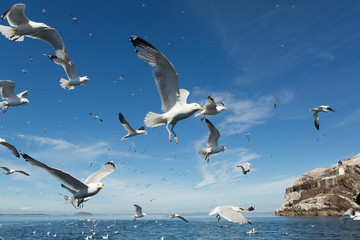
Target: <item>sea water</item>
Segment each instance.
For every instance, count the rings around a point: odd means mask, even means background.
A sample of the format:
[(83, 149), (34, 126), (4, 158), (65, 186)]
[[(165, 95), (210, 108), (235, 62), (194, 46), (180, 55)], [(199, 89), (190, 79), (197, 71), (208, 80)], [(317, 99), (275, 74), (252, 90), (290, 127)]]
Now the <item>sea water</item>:
[[(342, 217), (284, 217), (264, 216), (248, 217), (254, 225), (242, 225), (230, 222), (223, 219), (219, 221), (214, 217), (202, 216), (204, 217), (187, 217), (189, 224), (179, 219), (172, 219), (162, 216), (158, 218), (154, 218), (147, 217), (133, 221), (127, 217), (112, 215), (114, 216), (101, 216), (94, 215), (90, 216), (0, 216), (0, 240), (15, 239), (84, 239), (90, 235), (94, 239), (102, 239), (107, 235), (109, 239), (182, 239), (255, 239), (360, 239), (360, 221), (348, 220), (344, 222)], [(246, 234), (253, 226), (258, 232), (252, 235)]]

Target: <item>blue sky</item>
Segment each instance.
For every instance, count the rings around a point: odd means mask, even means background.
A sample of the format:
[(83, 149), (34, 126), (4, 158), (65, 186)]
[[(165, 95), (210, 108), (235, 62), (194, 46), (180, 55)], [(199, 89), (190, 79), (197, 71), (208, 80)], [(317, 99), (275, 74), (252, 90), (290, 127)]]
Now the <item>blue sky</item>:
[[(0, 35), (0, 53), (1, 79), (15, 81), (17, 93), (28, 90), (30, 103), (25, 106), (13, 107), (0, 116), (0, 137), (40, 161), (68, 172), (80, 179), (85, 179), (110, 159), (116, 163), (116, 172), (102, 180), (105, 185), (104, 189), (86, 204), (84, 210), (96, 213), (133, 213), (133, 203), (141, 205), (147, 214), (177, 212), (181, 213), (208, 212), (217, 205), (231, 204), (246, 207), (255, 205), (258, 212), (271, 212), (282, 205), (286, 187), (302, 174), (315, 168), (327, 167), (359, 153), (359, 130), (360, 110), (359, 104), (360, 46), (359, 17), (360, 5), (358, 1), (101, 1), (55, 1), (25, 1), (27, 18), (37, 22), (43, 22), (56, 29), (62, 37), (80, 76), (88, 75), (91, 79), (86, 86), (78, 86), (72, 91), (66, 91), (59, 86), (59, 79), (66, 76), (64, 70), (41, 54), (54, 54), (51, 47), (43, 41), (27, 38), (22, 42), (12, 42)], [(219, 143), (228, 147), (227, 151), (211, 156), (209, 164), (198, 156), (198, 149), (206, 144), (208, 130), (205, 124), (193, 116), (178, 123), (175, 128), (180, 144), (170, 143), (164, 126), (146, 130), (150, 134), (119, 141), (126, 133), (118, 119), (118, 112), (122, 112), (129, 123), (136, 129), (144, 125), (143, 120), (148, 111), (161, 113), (161, 103), (149, 65), (138, 58), (129, 39), (130, 34), (140, 36), (160, 50), (173, 64), (179, 74), (179, 86), (190, 91), (188, 102), (196, 102), (203, 105), (207, 96), (212, 95), (216, 102), (223, 101), (228, 110), (208, 118), (221, 132)], [(16, 175), (0, 175), (0, 212), (36, 212), (72, 213), (76, 210), (70, 205), (63, 205), (59, 192), (65, 193), (57, 180), (42, 170), (29, 165), (22, 159), (16, 159), (6, 148), (0, 148), (0, 165), (29, 172), (31, 177)], [(329, 104), (336, 113), (320, 113), (320, 131), (315, 130), (312, 114), (308, 108)], [(254, 167), (245, 177), (235, 165), (249, 161)], [(16, 2), (5, 0), (1, 2), (0, 11), (4, 12)], [(92, 119), (88, 112), (101, 116), (104, 122)], [(78, 24), (72, 21), (70, 13), (78, 18)], [(273, 107), (275, 101), (281, 102), (275, 111)], [(250, 141), (244, 135), (251, 132)], [(29, 70), (25, 75), (22, 71), (23, 67)], [(124, 73), (124, 81), (117, 80)], [(46, 6), (46, 14), (40, 11)], [(318, 136), (327, 134), (318, 141)], [(30, 55), (34, 62), (27, 60)]]

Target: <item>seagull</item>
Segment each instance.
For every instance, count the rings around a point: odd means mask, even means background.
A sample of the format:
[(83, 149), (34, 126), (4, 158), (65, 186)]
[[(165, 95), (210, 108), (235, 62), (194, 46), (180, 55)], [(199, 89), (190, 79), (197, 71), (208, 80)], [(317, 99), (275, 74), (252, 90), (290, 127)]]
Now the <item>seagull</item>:
[(24, 171), (20, 170), (16, 170), (10, 169), (6, 167), (1, 166), (0, 168), (4, 169), (6, 172), (4, 172), (5, 175), (9, 175), (14, 173), (16, 172), (21, 173), (27, 176), (31, 176), (29, 174)]
[(25, 8), (25, 4), (20, 3), (14, 5), (10, 8), (1, 16), (1, 20), (7, 19), (9, 24), (11, 27), (0, 25), (0, 31), (4, 36), (10, 40), (15, 41), (23, 41), (25, 36), (36, 39), (39, 39), (44, 41), (51, 45), (54, 49), (57, 57), (62, 59), (66, 61), (70, 60), (66, 58), (67, 52), (64, 44), (62, 39), (58, 33), (55, 29), (50, 27), (43, 23), (34, 22), (30, 20), (25, 16), (24, 12)]
[(29, 58), (28, 58), (30, 62), (33, 62), (33, 59), (30, 55)]
[[(171, 62), (158, 50), (148, 42), (136, 36), (130, 36), (130, 39), (136, 50), (138, 57), (153, 67), (153, 74), (161, 100), (163, 114), (159, 114), (152, 112), (148, 112), (144, 120), (146, 127), (155, 127), (166, 124), (166, 128), (169, 134), (169, 142), (171, 139), (171, 131), (174, 135), (174, 139), (177, 144), (179, 142), (173, 129), (177, 123), (179, 121), (187, 118), (194, 114), (197, 110), (204, 110), (199, 104), (195, 103), (188, 104), (186, 101), (190, 93), (185, 89), (179, 89), (177, 72)], [(170, 133), (169, 125), (173, 125)]]
[(252, 166), (252, 164), (248, 163), (244, 163), (236, 166), (237, 167), (241, 167), (244, 175), (246, 175), (246, 173), (250, 172), (250, 166)]
[(215, 115), (219, 113), (224, 110), (227, 110), (227, 108), (225, 107), (223, 102), (221, 102), (217, 105), (215, 104), (214, 99), (210, 96), (208, 96), (208, 97), (202, 111), (201, 112), (196, 114), (195, 117), (202, 115), (204, 116), (199, 120), (203, 121), (204, 120), (206, 115)]
[(254, 211), (255, 209), (255, 207), (253, 206), (250, 207), (246, 210), (250, 211)]
[(70, 14), (70, 15), (72, 19), (75, 23), (78, 23), (78, 21), (76, 17), (72, 14)]
[(115, 168), (115, 165), (113, 161), (110, 161), (104, 164), (101, 169), (91, 175), (83, 182), (74, 177), (68, 173), (58, 169), (52, 167), (38, 161), (34, 159), (25, 153), (21, 153), (22, 157), (31, 165), (38, 167), (46, 171), (57, 179), (61, 182), (71, 187), (75, 192), (73, 196), (64, 202), (64, 204), (71, 203), (77, 199), (78, 201), (97, 194), (104, 186), (100, 181), (102, 179), (108, 175), (114, 172)]
[(27, 98), (28, 92), (29, 91), (24, 91), (16, 95), (15, 96), (15, 91), (14, 89), (16, 84), (13, 81), (9, 80), (0, 80), (0, 97), (6, 100), (2, 102), (0, 102), (0, 107), (2, 107), (1, 113), (5, 113), (10, 106), (15, 106), (22, 105), (29, 102)]
[(170, 217), (173, 218), (177, 218), (181, 219), (186, 222), (188, 222), (184, 217), (178, 214), (171, 214)]
[(331, 107), (323, 105), (320, 106), (315, 108), (308, 109), (310, 110), (308, 111), (314, 111), (313, 116), (315, 120), (314, 122), (315, 124), (316, 129), (319, 130), (319, 120), (318, 113), (321, 112), (326, 112), (328, 113), (330, 111), (335, 112)]
[(134, 204), (136, 212), (134, 216), (131, 217), (134, 217), (133, 221), (136, 221), (136, 218), (141, 218), (145, 216), (147, 216), (147, 214), (142, 212), (142, 209), (139, 205), (135, 204)]
[[(76, 87), (73, 87), (79, 85), (85, 86), (90, 79), (86, 76), (81, 77), (77, 74), (76, 69), (75, 63), (70, 60), (69, 61), (65, 61), (62, 59), (55, 56), (53, 56), (49, 55), (48, 58), (55, 63), (62, 66), (64, 69), (67, 76), (69, 80), (67, 80), (63, 78), (60, 79), (60, 86), (65, 89), (68, 90), (72, 90)], [(66, 58), (69, 58), (68, 54)]]
[(246, 133), (247, 140), (250, 141), (250, 137), (251, 133), (249, 132), (250, 133)]
[(94, 119), (97, 119), (102, 122), (104, 121), (98, 116), (91, 113), (89, 113)]
[(279, 102), (278, 102), (274, 102), (274, 109), (276, 109), (278, 103), (279, 105)]
[(224, 145), (218, 146), (218, 140), (220, 136), (220, 134), (219, 132), (216, 128), (209, 120), (205, 118), (206, 124), (209, 130), (209, 133), (207, 143), (207, 147), (201, 147), (199, 151), (200, 156), (203, 157), (209, 162), (209, 155), (213, 154), (218, 153), (227, 149)]
[(216, 214), (218, 214), (216, 216), (218, 220), (219, 221), (221, 217), (222, 217), (229, 221), (241, 224), (252, 224), (251, 222), (244, 217), (241, 213), (245, 213), (244, 212), (241, 208), (229, 205), (226, 205), (222, 206), (218, 206), (213, 209), (209, 214), (209, 216)]
[(120, 112), (119, 115), (119, 119), (121, 123), (124, 128), (124, 129), (128, 131), (128, 134), (124, 136), (121, 140), (122, 141), (126, 139), (127, 138), (142, 134), (146, 134), (147, 136), (147, 133), (144, 126), (140, 127), (138, 130), (134, 130), (126, 120), (122, 114)]
[(122, 74), (119, 79), (120, 81), (123, 80), (124, 80), (124, 74)]
[(22, 71), (25, 75), (28, 71), (27, 69), (23, 68)]
[[(86, 198), (78, 199), (78, 202), (77, 207), (75, 206), (73, 202), (70, 203), (74, 206), (74, 207), (78, 209), (78, 208), (82, 208), (83, 207), (83, 203), (91, 199), (91, 197), (84, 197)], [(63, 184), (61, 184), (61, 187), (67, 190), (74, 195), (76, 194), (76, 191), (70, 188)], [(64, 200), (67, 200), (70, 198), (68, 196), (61, 194), (62, 195), (67, 197), (68, 198)]]
[(14, 146), (11, 144), (6, 142), (5, 139), (0, 138), (0, 145), (1, 145), (5, 147), (11, 151), (13, 155), (19, 158), (20, 158), (20, 155), (18, 151), (15, 146)]

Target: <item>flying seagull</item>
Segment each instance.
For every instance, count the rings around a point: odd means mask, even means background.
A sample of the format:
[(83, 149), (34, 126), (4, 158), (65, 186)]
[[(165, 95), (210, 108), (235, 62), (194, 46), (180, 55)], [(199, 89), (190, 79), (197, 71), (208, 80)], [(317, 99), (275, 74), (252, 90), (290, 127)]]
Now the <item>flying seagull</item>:
[[(73, 87), (79, 85), (85, 86), (90, 79), (86, 76), (81, 77), (77, 74), (76, 69), (75, 63), (70, 60), (69, 61), (65, 61), (62, 59), (55, 56), (53, 56), (49, 55), (48, 58), (55, 63), (63, 67), (67, 76), (69, 80), (67, 80), (63, 78), (60, 79), (60, 86), (65, 89), (68, 90), (72, 90), (76, 87)], [(69, 58), (68, 54), (67, 57)]]
[(209, 216), (216, 214), (218, 214), (216, 216), (218, 220), (219, 221), (221, 217), (222, 217), (229, 221), (241, 224), (252, 224), (251, 222), (244, 217), (241, 213), (245, 213), (244, 212), (242, 209), (242, 208), (229, 205), (225, 205), (223, 206), (218, 206), (213, 209), (209, 214)]
[(146, 134), (147, 136), (147, 133), (144, 126), (140, 127), (138, 130), (134, 130), (126, 120), (122, 114), (120, 112), (119, 115), (119, 119), (121, 123), (124, 128), (124, 129), (128, 131), (128, 134), (124, 136), (121, 140), (122, 141), (126, 139), (127, 138), (142, 134)]
[(29, 174), (24, 171), (18, 170), (9, 169), (9, 168), (1, 166), (0, 168), (4, 169), (6, 172), (4, 172), (5, 175), (9, 175), (14, 173), (16, 172), (21, 173), (27, 176), (31, 176)]
[(52, 167), (38, 161), (26, 154), (21, 152), (22, 157), (31, 165), (38, 167), (46, 171), (57, 179), (61, 182), (71, 187), (75, 192), (72, 197), (65, 201), (64, 204), (71, 203), (76, 200), (81, 201), (86, 198), (95, 195), (102, 189), (104, 185), (99, 181), (108, 175), (114, 172), (115, 168), (115, 165), (113, 161), (110, 161), (104, 164), (100, 170), (96, 172), (91, 175), (83, 182), (74, 177), (68, 173), (58, 169)]
[(22, 105), (29, 102), (27, 98), (28, 92), (29, 91), (24, 91), (16, 95), (15, 94), (15, 85), (16, 85), (13, 81), (9, 80), (0, 80), (0, 97), (6, 100), (2, 102), (0, 102), (0, 107), (2, 107), (1, 113), (5, 113), (10, 106), (15, 106)]
[(19, 158), (20, 158), (20, 155), (18, 151), (15, 146), (14, 146), (11, 144), (6, 142), (5, 139), (0, 138), (0, 145), (1, 145), (5, 147), (11, 151), (13, 155)]
[(319, 118), (318, 113), (321, 112), (325, 112), (329, 113), (329, 111), (335, 112), (331, 107), (323, 105), (320, 106), (315, 108), (308, 109), (310, 110), (308, 111), (312, 111), (314, 112), (313, 115), (315, 121), (314, 122), (316, 129), (319, 130)]
[(138, 206), (140, 205), (134, 204), (136, 213), (135, 214), (135, 215), (131, 217), (134, 217), (133, 221), (136, 221), (136, 218), (141, 218), (145, 216), (147, 216), (147, 214), (142, 212), (142, 207)]
[(237, 167), (241, 167), (244, 175), (246, 175), (249, 171), (250, 173), (250, 166), (252, 166), (252, 164), (248, 163), (244, 163), (236, 166)]
[(280, 102), (274, 102), (274, 109), (276, 109), (276, 108), (279, 103)]
[(104, 121), (98, 116), (91, 113), (89, 113), (94, 119), (97, 119), (102, 122)]
[(213, 154), (218, 153), (227, 149), (226, 147), (222, 145), (220, 147), (218, 144), (218, 140), (220, 136), (220, 134), (218, 130), (216, 128), (209, 120), (205, 118), (206, 124), (209, 130), (209, 133), (207, 143), (207, 147), (201, 147), (199, 151), (200, 156), (203, 157), (209, 162), (209, 155)]
[(72, 14), (70, 14), (70, 15), (72, 19), (75, 23), (78, 23), (78, 19)]
[[(91, 199), (91, 197), (84, 197), (86, 198), (78, 199), (77, 207), (75, 206), (73, 202), (70, 203), (76, 208), (81, 208), (83, 207), (83, 203)], [(67, 190), (74, 195), (76, 194), (76, 191), (70, 188), (63, 184), (61, 184), (61, 187)], [(65, 195), (61, 194), (62, 195), (65, 197), (68, 197), (64, 200), (69, 200), (67, 199), (71, 198)]]
[[(153, 74), (161, 100), (163, 114), (159, 114), (152, 112), (148, 112), (144, 120), (146, 127), (155, 127), (166, 124), (166, 128), (169, 134), (169, 142), (171, 139), (171, 131), (174, 135), (174, 139), (177, 144), (179, 142), (173, 129), (177, 123), (179, 121), (187, 118), (194, 114), (197, 110), (204, 110), (199, 104), (195, 103), (188, 104), (186, 101), (190, 92), (185, 89), (179, 89), (177, 72), (171, 62), (158, 50), (148, 42), (136, 36), (130, 36), (130, 39), (136, 50), (138, 57), (153, 67)], [(170, 133), (169, 125), (173, 125)]]
[(250, 137), (251, 133), (249, 132), (250, 133), (246, 133), (247, 140), (250, 141)]
[(215, 115), (219, 113), (224, 110), (227, 110), (227, 108), (225, 107), (223, 102), (220, 102), (217, 106), (215, 103), (214, 99), (210, 96), (208, 96), (208, 97), (202, 111), (196, 114), (195, 117), (202, 115), (204, 116), (199, 120), (203, 121), (204, 120), (206, 115)]
[(9, 24), (11, 27), (0, 25), (0, 31), (4, 36), (10, 40), (15, 41), (23, 41), (25, 36), (36, 39), (39, 39), (44, 41), (51, 45), (54, 49), (57, 57), (62, 59), (68, 62), (70, 60), (66, 58), (67, 52), (63, 40), (55, 29), (50, 27), (43, 23), (34, 22), (30, 20), (25, 16), (24, 12), (25, 8), (25, 4), (14, 4), (11, 8), (10, 8), (1, 16), (1, 20), (7, 19)]
[(182, 216), (178, 214), (171, 214), (170, 217), (173, 218), (177, 218), (181, 219), (186, 222), (188, 222), (188, 220), (187, 220)]

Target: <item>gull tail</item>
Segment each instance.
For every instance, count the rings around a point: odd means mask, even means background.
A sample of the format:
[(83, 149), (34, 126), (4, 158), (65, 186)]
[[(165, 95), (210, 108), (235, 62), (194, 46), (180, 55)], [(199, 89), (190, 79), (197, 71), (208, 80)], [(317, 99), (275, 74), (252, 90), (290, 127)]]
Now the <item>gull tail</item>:
[(76, 199), (74, 197), (70, 197), (72, 198), (69, 198), (62, 203), (65, 204), (72, 203), (73, 205), (73, 203)]
[(74, 88), (74, 86), (70, 85), (69, 80), (67, 80), (63, 78), (61, 78), (60, 81), (60, 86), (65, 89), (69, 90), (73, 90)]
[(4, 36), (10, 40), (15, 41), (22, 41), (24, 40), (24, 36), (16, 35), (16, 33), (14, 29), (14, 28), (6, 26), (0, 25), (0, 31)]
[(207, 149), (205, 147), (201, 147), (198, 153), (199, 153), (202, 158), (206, 158), (207, 156)]
[(148, 112), (144, 120), (145, 125), (148, 127), (156, 127), (161, 125), (166, 124), (166, 120), (164, 119), (162, 114), (158, 114), (153, 112)]

